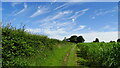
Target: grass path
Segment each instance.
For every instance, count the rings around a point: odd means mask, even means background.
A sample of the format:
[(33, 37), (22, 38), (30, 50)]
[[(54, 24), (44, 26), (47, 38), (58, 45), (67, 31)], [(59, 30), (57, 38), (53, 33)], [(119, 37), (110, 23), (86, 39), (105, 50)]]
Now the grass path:
[[(65, 46), (58, 48), (60, 49), (55, 49), (57, 50), (52, 53), (53, 55), (46, 59), (45, 62), (44, 62), (40, 65), (45, 66), (63, 66), (63, 60), (66, 61), (65, 64), (67, 62), (67, 56), (66, 59), (64, 59), (66, 54), (71, 50), (72, 47), (73, 49), (74, 45), (68, 45), (70, 46)], [(65, 65), (65, 66), (66, 66), (67, 65)]]
[(44, 66), (77, 66), (77, 62), (75, 61), (77, 61), (76, 50), (76, 44), (72, 45), (62, 48), (61, 47), (59, 51), (58, 49), (55, 53), (55, 54), (45, 61), (46, 62), (41, 65)]
[(76, 45), (73, 45), (73, 46), (67, 53), (64, 57), (63, 66), (77, 66), (77, 62), (75, 61), (77, 61), (76, 50)]
[(33, 60), (25, 59), (24, 58), (25, 61), (30, 62), (29, 65), (30, 66), (77, 66), (77, 61), (76, 63), (77, 59), (76, 52), (77, 48), (76, 50), (76, 44), (72, 44), (72, 45), (63, 46), (56, 49), (54, 50), (56, 51), (50, 52), (46, 52), (50, 55), (47, 56), (50, 56), (44, 59), (44, 56), (41, 62), (40, 56), (41, 57), (42, 56), (38, 54), (38, 55), (35, 56), (37, 57), (30, 58)]

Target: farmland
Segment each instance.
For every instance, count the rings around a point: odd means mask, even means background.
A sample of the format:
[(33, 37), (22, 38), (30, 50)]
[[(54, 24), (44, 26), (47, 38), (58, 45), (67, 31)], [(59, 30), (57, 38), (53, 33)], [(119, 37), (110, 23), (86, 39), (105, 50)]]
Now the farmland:
[(78, 63), (81, 65), (91, 67), (102, 67), (100, 66), (107, 67), (119, 67), (120, 65), (120, 43), (79, 43), (81, 44), (77, 44), (78, 50), (77, 51), (77, 55), (79, 58)]
[(29, 33), (25, 31), (23, 30), (25, 29), (17, 29), (9, 25), (2, 28), (2, 54), (3, 60), (2, 62), (3, 66), (72, 66), (89, 67), (102, 67), (100, 66), (107, 67), (119, 67), (120, 65), (120, 43), (115, 42), (109, 43), (102, 43), (98, 42), (90, 43), (75, 43), (64, 41), (62, 41), (55, 39), (48, 38), (47, 36), (34, 34)]

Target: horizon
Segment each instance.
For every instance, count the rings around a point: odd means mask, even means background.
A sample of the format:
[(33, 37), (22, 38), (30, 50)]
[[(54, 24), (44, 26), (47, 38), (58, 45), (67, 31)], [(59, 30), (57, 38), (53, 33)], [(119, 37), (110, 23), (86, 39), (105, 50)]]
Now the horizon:
[[(21, 23), (26, 26), (25, 30), (34, 34), (39, 34), (48, 36), (48, 37), (57, 39), (62, 40), (65, 38), (63, 37), (69, 37), (72, 35), (78, 35), (76, 36), (82, 35), (86, 41), (87, 42), (91, 42), (96, 39), (94, 38), (99, 38), (100, 41), (103, 41), (108, 42), (112, 40), (112, 41), (116, 41), (118, 38), (118, 3), (116, 2), (77, 2), (35, 2), (3, 2), (2, 5), (2, 20), (3, 24), (7, 24), (7, 23), (11, 22), (12, 25), (17, 28), (20, 28)], [(78, 7), (79, 6), (81, 7)]]

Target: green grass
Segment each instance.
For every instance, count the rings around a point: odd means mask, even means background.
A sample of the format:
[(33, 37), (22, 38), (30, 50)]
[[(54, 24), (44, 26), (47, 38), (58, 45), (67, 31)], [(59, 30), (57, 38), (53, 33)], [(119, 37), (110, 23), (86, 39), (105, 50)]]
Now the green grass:
[(24, 31), (24, 29), (17, 29), (9, 25), (8, 25), (2, 28), (2, 45), (3, 51), (2, 49), (3, 55), (3, 66), (60, 66), (62, 64), (64, 57), (66, 53), (74, 44), (69, 42), (62, 41), (55, 39), (51, 39), (46, 36), (42, 35), (38, 35), (29, 33)]
[(73, 47), (70, 51), (70, 54), (68, 58), (67, 65), (68, 66), (77, 66), (77, 62), (75, 61), (77, 61), (76, 50), (76, 45), (73, 45)]
[[(45, 61), (46, 62), (41, 65), (45, 66), (62, 66), (64, 58), (64, 57), (71, 48), (72, 47), (74, 46), (70, 45), (67, 45), (69, 46), (65, 46), (58, 49), (54, 51), (53, 56), (50, 57)], [(52, 54), (52, 53), (51, 52), (51, 54)]]
[[(57, 49), (53, 51), (48, 51), (50, 50), (46, 51), (46, 55), (48, 56), (44, 57), (39, 54), (37, 54), (36, 56), (28, 57), (30, 58), (25, 57), (27, 58), (24, 57), (19, 60), (19, 62), (24, 62), (28, 63), (28, 66), (62, 66), (63, 61), (64, 57), (65, 56), (67, 52), (72, 46), (66, 45), (68, 46), (63, 46), (59, 48), (55, 48)], [(16, 59), (18, 59), (17, 57)], [(42, 59), (41, 60), (41, 58), (42, 58)], [(23, 61), (23, 59), (24, 59), (24, 60)]]
[[(98, 66), (111, 67), (116, 67), (120, 66), (120, 60), (119, 62), (120, 58), (120, 43), (81, 43), (77, 45), (79, 50), (78, 57), (80, 57), (88, 61), (88, 66), (92, 66), (90, 67), (94, 66)], [(81, 62), (81, 61), (82, 60), (78, 61)]]

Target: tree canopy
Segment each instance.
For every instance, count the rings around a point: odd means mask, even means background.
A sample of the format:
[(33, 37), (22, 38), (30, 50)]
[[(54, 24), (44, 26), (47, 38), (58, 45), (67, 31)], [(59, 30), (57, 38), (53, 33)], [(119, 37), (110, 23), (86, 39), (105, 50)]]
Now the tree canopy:
[(96, 37), (95, 41), (92, 42), (99, 42), (99, 39), (97, 38)]
[[(65, 41), (77, 43), (83, 43), (85, 41), (83, 37), (82, 36), (78, 36), (74, 35), (72, 36)], [(66, 38), (66, 37), (65, 36), (65, 38)], [(64, 38), (64, 40), (65, 40), (65, 39)]]

